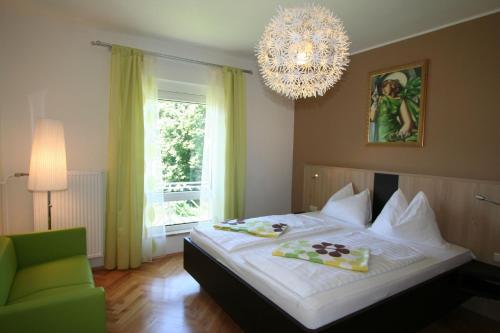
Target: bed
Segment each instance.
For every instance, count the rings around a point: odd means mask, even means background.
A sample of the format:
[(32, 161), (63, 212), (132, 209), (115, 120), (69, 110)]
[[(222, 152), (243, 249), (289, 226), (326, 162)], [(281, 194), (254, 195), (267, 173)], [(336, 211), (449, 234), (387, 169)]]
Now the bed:
[[(342, 286), (329, 286), (307, 293), (307, 281), (299, 281), (300, 275), (293, 277), (294, 265), (279, 267), (286, 259), (270, 256), (272, 248), (284, 240), (266, 240), (237, 247), (227, 246), (212, 235), (209, 230), (197, 229), (184, 242), (184, 267), (239, 325), (247, 332), (336, 332), (364, 330), (398, 332), (415, 331), (444, 314), (470, 297), (456, 287), (457, 272), (460, 267), (472, 259), (472, 252), (461, 246), (453, 245), (440, 250), (411, 244), (412, 248), (425, 255), (420, 260), (362, 279), (351, 281)], [(326, 222), (331, 227), (305, 231), (300, 237), (323, 239), (334, 238), (347, 232), (358, 237), (377, 237), (364, 230), (343, 224), (339, 221), (327, 221), (329, 217), (316, 212), (298, 215), (295, 219), (309, 219)], [(399, 184), (397, 175), (374, 173), (373, 178), (373, 213), (375, 217)], [(394, 243), (395, 239), (385, 239), (379, 241)], [(300, 292), (288, 286), (301, 286)]]

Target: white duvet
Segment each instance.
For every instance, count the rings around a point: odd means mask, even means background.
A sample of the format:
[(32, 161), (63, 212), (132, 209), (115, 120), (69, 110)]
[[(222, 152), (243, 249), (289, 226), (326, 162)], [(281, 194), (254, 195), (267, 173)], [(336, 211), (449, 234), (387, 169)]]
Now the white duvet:
[(350, 231), (328, 236), (315, 235), (303, 238), (319, 242), (339, 243), (352, 247), (366, 247), (370, 249), (369, 271), (365, 273), (346, 270), (300, 260), (272, 256), (270, 248), (261, 249), (243, 256), (247, 264), (301, 297), (308, 297), (318, 293), (329, 291), (334, 288), (338, 288), (349, 283), (401, 268), (424, 259), (424, 255), (417, 250), (402, 244), (378, 238), (365, 231)]
[(286, 240), (298, 237), (305, 237), (310, 234), (335, 230), (341, 228), (340, 224), (317, 217), (301, 214), (288, 214), (284, 215), (273, 215), (247, 219), (247, 221), (256, 220), (268, 221), (274, 223), (284, 223), (288, 225), (287, 231), (277, 238), (267, 238), (250, 235), (245, 233), (217, 230), (213, 228), (210, 224), (204, 225), (202, 224), (194, 228), (196, 232), (200, 233), (225, 250), (229, 252), (256, 245), (267, 244), (278, 241)]

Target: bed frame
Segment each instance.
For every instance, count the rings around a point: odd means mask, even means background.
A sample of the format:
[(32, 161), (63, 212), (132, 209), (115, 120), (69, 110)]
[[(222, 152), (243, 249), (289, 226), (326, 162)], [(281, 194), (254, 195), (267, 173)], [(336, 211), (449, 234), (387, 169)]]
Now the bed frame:
[[(270, 300), (198, 246), (189, 238), (184, 238), (184, 267), (199, 283), (202, 287), (232, 318), (245, 332), (329, 332), (333, 333), (366, 331), (377, 332), (415, 332), (442, 316), (471, 297), (458, 287), (458, 273), (462, 266), (458, 267), (419, 284), (314, 330), (308, 329)], [(358, 189), (368, 187), (372, 192), (373, 202), (372, 211), (374, 220), (394, 191), (401, 186), (400, 175), (374, 172), (358, 175), (354, 173), (347, 178), (343, 177), (334, 188), (315, 189), (313, 194), (311, 189), (317, 186), (322, 169), (309, 168), (306, 166), (304, 176), (304, 208), (307, 203), (322, 204), (332, 192), (349, 181), (353, 182)], [(319, 197), (315, 194), (322, 191), (326, 194)], [(333, 177), (326, 177), (331, 185)], [(328, 168), (328, 172), (335, 167), (317, 167)]]

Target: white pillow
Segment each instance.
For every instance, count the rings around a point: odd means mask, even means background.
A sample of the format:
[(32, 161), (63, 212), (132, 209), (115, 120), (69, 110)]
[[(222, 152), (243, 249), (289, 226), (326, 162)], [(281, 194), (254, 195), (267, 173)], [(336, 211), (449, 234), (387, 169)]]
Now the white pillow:
[(365, 226), (371, 219), (370, 195), (368, 188), (361, 193), (337, 200), (329, 200), (322, 209), (322, 213), (342, 221), (360, 226)]
[(405, 212), (401, 215), (400, 219), (393, 230), (395, 236), (426, 245), (441, 247), (447, 245), (441, 236), (439, 228), (437, 224), (435, 214), (423, 192), (419, 192), (411, 202)]
[(340, 200), (354, 195), (354, 192), (352, 183), (350, 183), (348, 184), (339, 190), (330, 197), (327, 202), (332, 201)]
[(436, 220), (435, 215), (424, 193), (419, 191), (404, 211), (400, 212), (404, 206), (404, 202), (402, 199), (406, 200), (402, 192), (399, 189), (391, 198), (386, 205), (392, 203), (387, 207), (388, 211), (384, 213), (386, 206), (370, 229), (375, 232), (389, 236), (425, 245), (436, 247), (442, 247), (447, 245), (440, 233)]
[(399, 188), (391, 197), (387, 202), (384, 207), (375, 220), (369, 229), (379, 234), (386, 235), (390, 234), (392, 229), (396, 224), (399, 220), (401, 216), (405, 211), (408, 207), (408, 203), (402, 191)]

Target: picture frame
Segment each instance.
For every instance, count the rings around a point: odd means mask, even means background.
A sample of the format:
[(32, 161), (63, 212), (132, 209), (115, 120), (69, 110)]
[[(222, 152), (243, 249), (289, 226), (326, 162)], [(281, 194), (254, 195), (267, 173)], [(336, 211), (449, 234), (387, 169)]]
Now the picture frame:
[(367, 128), (367, 145), (391, 145), (415, 147), (423, 147), (426, 107), (427, 88), (428, 60), (419, 61), (370, 72), (369, 76)]

